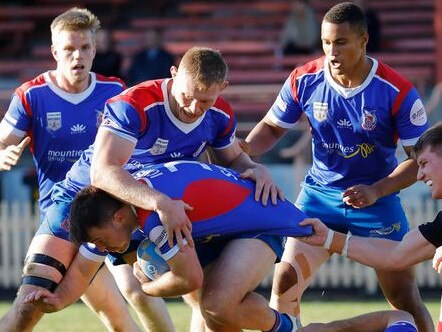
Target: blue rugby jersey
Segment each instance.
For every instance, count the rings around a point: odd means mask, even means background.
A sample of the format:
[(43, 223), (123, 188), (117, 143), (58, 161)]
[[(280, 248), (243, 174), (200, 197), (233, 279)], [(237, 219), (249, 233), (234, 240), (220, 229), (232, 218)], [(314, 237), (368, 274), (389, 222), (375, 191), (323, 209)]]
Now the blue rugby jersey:
[(312, 136), (313, 164), (307, 176), (307, 181), (320, 185), (343, 189), (355, 184), (371, 184), (390, 174), (398, 164), (395, 154), (398, 138), (404, 146), (413, 146), (418, 138), (428, 127), (424, 106), (416, 90), (409, 81), (405, 79), (388, 66), (371, 58), (373, 66), (366, 80), (357, 88), (345, 88), (333, 81), (325, 56), (295, 69), (285, 82), (267, 116), (273, 122), (282, 128), (292, 128), (304, 112), (307, 117), (311, 128)]
[(49, 193), (55, 182), (62, 180), (75, 161), (79, 158), (83, 150), (94, 141), (98, 127), (101, 121), (106, 100), (122, 92), (125, 87), (124, 83), (116, 78), (110, 78), (90, 73), (91, 83), (85, 91), (75, 94), (64, 91), (57, 87), (51, 80), (47, 71), (16, 89), (8, 110), (0, 125), (1, 130), (7, 130), (18, 137), (31, 136), (31, 142), (30, 146), (37, 172), (40, 193), (39, 201), (42, 217), (50, 202), (50, 197)]
[(208, 110), (196, 121), (190, 124), (184, 123), (177, 119), (170, 109), (167, 94), (167, 85), (170, 79), (144, 82), (109, 100), (105, 110), (102, 128), (109, 130), (119, 136), (136, 144), (132, 157), (143, 164), (147, 164), (170, 161), (176, 159), (197, 159), (204, 151), (208, 145), (218, 150), (229, 146), (235, 140), (236, 120), (230, 105), (219, 96), (213, 107)]
[[(194, 161), (175, 161), (167, 163), (149, 166), (135, 173), (134, 177), (146, 182), (149, 186), (165, 194), (174, 199), (180, 199), (192, 206), (193, 210), (186, 212), (193, 225), (192, 230), (192, 237), (197, 241), (215, 236), (251, 233), (258, 235), (303, 236), (311, 235), (312, 227), (300, 227), (298, 223), (306, 218), (305, 214), (288, 201), (278, 201), (277, 205), (269, 204), (265, 207), (261, 202), (254, 199), (255, 183), (249, 179), (242, 179), (236, 171), (216, 165), (202, 163)], [(140, 228), (159, 248), (164, 259), (169, 260), (177, 251), (177, 246), (170, 248), (167, 242), (167, 235), (157, 213), (141, 209), (136, 209), (140, 224)]]

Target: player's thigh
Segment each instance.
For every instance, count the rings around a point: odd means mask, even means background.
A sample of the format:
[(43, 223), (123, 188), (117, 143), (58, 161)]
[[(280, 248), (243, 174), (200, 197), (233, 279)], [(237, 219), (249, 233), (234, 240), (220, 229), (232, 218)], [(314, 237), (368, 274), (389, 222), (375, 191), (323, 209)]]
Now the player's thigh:
[(112, 274), (117, 282), (118, 286), (122, 292), (128, 295), (132, 292), (137, 291), (141, 291), (140, 283), (133, 274), (133, 266), (128, 264), (113, 265), (110, 261), (106, 259), (106, 264), (109, 270)]
[[(285, 246), (282, 261), (290, 263), (291, 266), (294, 267), (298, 275), (298, 279), (299, 281), (301, 276), (305, 280), (313, 276), (319, 268), (330, 256), (329, 252), (321, 247), (312, 246), (304, 243), (296, 239), (297, 238), (288, 237)], [(280, 264), (276, 267), (280, 269), (288, 265)]]
[[(84, 295), (87, 299), (88, 302), (92, 304), (94, 308), (108, 308), (114, 312), (116, 307), (127, 307), (123, 299), (113, 276), (108, 269), (106, 265), (102, 265), (93, 279)], [(106, 310), (108, 312), (110, 311)]]
[(71, 242), (65, 240), (49, 234), (38, 234), (34, 236), (27, 253), (23, 268), (22, 285), (23, 291), (29, 292), (27, 285), (39, 286), (47, 289), (53, 291), (60, 282), (66, 273), (67, 269), (71, 263), (78, 250)]
[(245, 294), (255, 289), (271, 269), (276, 259), (276, 255), (272, 248), (262, 241), (258, 239), (246, 238), (232, 240), (228, 243), (219, 257), (209, 268), (205, 273), (205, 282), (203, 288), (203, 297), (209, 294), (223, 294), (224, 299), (242, 299)]

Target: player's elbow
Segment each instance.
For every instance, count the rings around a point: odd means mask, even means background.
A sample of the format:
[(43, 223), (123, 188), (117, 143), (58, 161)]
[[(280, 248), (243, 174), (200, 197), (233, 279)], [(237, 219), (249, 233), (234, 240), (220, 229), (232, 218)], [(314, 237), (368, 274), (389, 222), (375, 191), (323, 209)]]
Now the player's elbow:
[(189, 270), (184, 273), (185, 274), (181, 274), (181, 293), (182, 295), (193, 292), (194, 291), (201, 288), (203, 284), (203, 273), (201, 269), (195, 269), (196, 270)]
[(97, 168), (96, 166), (95, 168), (93, 163), (90, 170), (90, 175), (91, 185), (95, 186), (96, 187), (101, 188), (104, 180), (105, 182), (105, 177), (104, 172), (100, 172)]

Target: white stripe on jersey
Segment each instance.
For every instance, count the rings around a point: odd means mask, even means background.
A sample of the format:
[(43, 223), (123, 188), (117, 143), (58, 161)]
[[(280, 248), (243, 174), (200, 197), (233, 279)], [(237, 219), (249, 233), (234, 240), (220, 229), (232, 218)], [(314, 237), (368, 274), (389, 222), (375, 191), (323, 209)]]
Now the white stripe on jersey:
[(108, 253), (106, 252), (102, 252), (97, 249), (96, 246), (90, 243), (86, 243), (88, 244), (82, 244), (79, 249), (80, 254), (87, 259), (96, 262), (103, 262), (105, 259)]

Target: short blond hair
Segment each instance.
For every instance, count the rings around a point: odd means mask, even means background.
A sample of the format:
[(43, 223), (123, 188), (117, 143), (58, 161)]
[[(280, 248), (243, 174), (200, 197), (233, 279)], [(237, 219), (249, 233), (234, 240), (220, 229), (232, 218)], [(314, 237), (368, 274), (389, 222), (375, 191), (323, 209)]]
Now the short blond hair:
[(94, 37), (96, 32), (99, 29), (101, 24), (98, 18), (93, 13), (86, 9), (74, 7), (61, 14), (55, 18), (52, 22), (50, 27), (53, 41), (55, 33), (59, 31), (73, 31), (88, 30), (92, 32)]
[(193, 79), (198, 89), (205, 90), (209, 88), (214, 84), (225, 83), (228, 71), (228, 66), (220, 51), (211, 48), (195, 46), (186, 51), (181, 60), (178, 68), (183, 71)]

